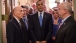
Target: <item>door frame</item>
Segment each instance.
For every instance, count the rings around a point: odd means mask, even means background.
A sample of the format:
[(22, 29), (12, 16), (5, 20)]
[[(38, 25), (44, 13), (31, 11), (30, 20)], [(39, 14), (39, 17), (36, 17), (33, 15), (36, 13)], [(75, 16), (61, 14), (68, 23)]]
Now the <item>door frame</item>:
[(3, 43), (2, 31), (2, 0), (0, 0), (0, 43)]

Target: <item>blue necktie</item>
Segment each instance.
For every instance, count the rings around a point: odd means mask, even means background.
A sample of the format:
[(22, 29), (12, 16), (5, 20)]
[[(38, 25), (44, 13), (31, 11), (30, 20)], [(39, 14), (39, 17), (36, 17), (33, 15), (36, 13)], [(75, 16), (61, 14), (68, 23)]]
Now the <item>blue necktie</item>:
[(28, 20), (24, 18), (25, 19), (23, 19), (25, 24), (28, 30)]
[(41, 12), (39, 17), (40, 27), (42, 27), (42, 14)]

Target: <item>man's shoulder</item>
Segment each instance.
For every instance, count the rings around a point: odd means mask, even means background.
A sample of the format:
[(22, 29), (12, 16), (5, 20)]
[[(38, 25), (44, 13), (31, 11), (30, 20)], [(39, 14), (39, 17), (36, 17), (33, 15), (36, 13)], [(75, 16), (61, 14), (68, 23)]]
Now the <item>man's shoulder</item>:
[(43, 13), (48, 14), (52, 15), (53, 14), (47, 13), (49, 12), (45, 12)]
[(43, 13), (49, 16), (51, 16), (53, 15), (47, 12), (45, 12)]

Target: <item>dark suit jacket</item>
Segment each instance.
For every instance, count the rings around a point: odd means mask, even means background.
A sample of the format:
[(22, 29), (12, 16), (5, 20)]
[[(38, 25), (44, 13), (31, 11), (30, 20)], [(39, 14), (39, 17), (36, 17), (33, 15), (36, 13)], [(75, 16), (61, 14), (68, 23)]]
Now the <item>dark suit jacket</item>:
[(39, 19), (38, 16), (38, 12), (34, 14), (34, 16), (33, 14), (31, 19), (30, 22), (30, 30), (31, 36), (33, 43), (35, 43), (37, 41), (45, 41), (43, 40), (48, 41), (50, 40), (51, 42), (50, 38), (51, 40), (53, 26), (52, 19), (52, 18), (51, 14), (49, 14), (45, 12), (44, 12), (42, 24), (42, 27), (40, 27)]
[[(74, 35), (74, 32), (76, 32), (76, 31), (74, 31), (74, 29), (76, 30), (76, 28), (73, 27), (75, 26), (75, 20), (71, 16), (69, 18), (66, 19), (60, 28), (56, 36), (56, 40), (55, 40), (55, 43), (76, 43), (75, 39), (76, 40), (76, 38), (74, 38), (73, 34)], [(76, 37), (76, 34), (75, 34), (75, 37)], [(74, 38), (74, 39), (73, 38)]]
[(26, 28), (23, 22), (20, 23), (22, 24), (20, 28), (20, 26), (16, 19), (14, 18), (12, 19), (8, 22), (8, 23), (6, 27), (6, 33), (7, 39), (7, 43), (28, 43), (28, 39), (27, 32)]
[[(27, 36), (28, 34), (28, 40), (32, 40), (29, 38), (31, 38), (30, 33), (29, 24), (31, 16), (31, 15), (28, 14), (27, 16), (28, 22), (28, 29), (26, 28), (26, 29), (28, 33)], [(23, 21), (22, 19), (21, 21)], [(26, 27), (26, 25), (24, 26)], [(24, 22), (24, 24), (25, 24), (25, 23)]]

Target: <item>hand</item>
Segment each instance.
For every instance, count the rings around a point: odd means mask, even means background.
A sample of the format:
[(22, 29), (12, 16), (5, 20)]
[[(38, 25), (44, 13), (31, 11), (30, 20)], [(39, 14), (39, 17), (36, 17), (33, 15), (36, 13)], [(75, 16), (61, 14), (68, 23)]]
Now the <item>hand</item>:
[(40, 41), (36, 41), (36, 43), (42, 43)]
[(52, 38), (55, 42), (55, 36), (54, 36)]
[(45, 41), (41, 41), (41, 43), (48, 43)]

